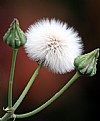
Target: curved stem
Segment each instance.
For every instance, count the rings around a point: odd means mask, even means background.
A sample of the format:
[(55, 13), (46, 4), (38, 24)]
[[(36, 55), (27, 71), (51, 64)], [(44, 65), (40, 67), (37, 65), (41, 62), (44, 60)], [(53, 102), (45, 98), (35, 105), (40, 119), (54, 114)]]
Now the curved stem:
[(58, 92), (50, 99), (45, 103), (38, 108), (28, 113), (16, 115), (16, 118), (24, 118), (29, 117), (38, 113), (44, 109), (57, 99), (59, 96), (60, 98), (60, 94), (61, 96), (66, 90), (70, 85), (71, 87), (71, 85), (77, 78), (81, 76), (78, 72), (77, 72), (65, 86)]
[(22, 93), (19, 98), (16, 102), (13, 107), (15, 112), (15, 110), (16, 110), (23, 100), (29, 90), (33, 83), (39, 72), (42, 67), (43, 64), (40, 64), (32, 76), (30, 80)]
[(13, 84), (14, 72), (15, 68), (16, 58), (18, 50), (19, 49), (14, 49), (13, 52), (12, 59), (12, 63), (10, 75), (9, 81), (8, 94), (8, 104), (9, 110), (12, 106), (12, 92)]

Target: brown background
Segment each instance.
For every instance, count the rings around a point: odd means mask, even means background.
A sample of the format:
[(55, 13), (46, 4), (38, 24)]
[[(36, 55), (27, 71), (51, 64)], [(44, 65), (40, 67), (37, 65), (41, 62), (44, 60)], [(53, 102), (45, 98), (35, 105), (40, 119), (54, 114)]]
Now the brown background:
[[(2, 107), (7, 107), (7, 94), (9, 75), (10, 71), (11, 61), (12, 49), (5, 44), (2, 39), (4, 34), (7, 30), (14, 17), (15, 18), (18, 18), (20, 23), (21, 28), (25, 31), (32, 24), (38, 19), (45, 17), (52, 18), (60, 19), (66, 22), (70, 25), (68, 26), (73, 26), (79, 33), (83, 40), (85, 53), (90, 51), (96, 48), (100, 47), (100, 0), (0, 0), (0, 118), (4, 113)], [(100, 121), (100, 104), (99, 100), (100, 96), (100, 58), (97, 67), (98, 69), (97, 74), (93, 77), (82, 77), (77, 80), (58, 100), (46, 109), (40, 113), (30, 118), (23, 119), (23, 121), (80, 121), (89, 121), (93, 120), (96, 121)], [(30, 111), (36, 108), (42, 104), (57, 92), (71, 77), (76, 71), (63, 75), (53, 74), (43, 67), (40, 73), (31, 89), (23, 102), (16, 112), (17, 113), (22, 113)], [(21, 93), (31, 76), (34, 71), (37, 67), (37, 63), (30, 60), (27, 56), (23, 48), (21, 48), (18, 53), (16, 67), (14, 82), (13, 95), (13, 103), (15, 102)], [(17, 119), (18, 121), (22, 121), (22, 119)]]

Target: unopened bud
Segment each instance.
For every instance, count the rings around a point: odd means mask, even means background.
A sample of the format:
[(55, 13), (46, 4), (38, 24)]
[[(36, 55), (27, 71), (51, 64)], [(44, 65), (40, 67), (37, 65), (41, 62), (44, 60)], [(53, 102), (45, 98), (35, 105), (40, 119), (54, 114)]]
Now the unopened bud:
[(6, 44), (15, 49), (19, 48), (25, 44), (26, 42), (26, 37), (24, 33), (19, 26), (19, 23), (17, 19), (14, 19), (10, 26), (10, 27), (6, 33), (5, 34), (3, 38)]
[(89, 53), (79, 56), (76, 58), (75, 57), (74, 63), (75, 67), (76, 67), (80, 74), (90, 76), (94, 76), (96, 73), (96, 69), (97, 71), (96, 66), (99, 55), (99, 49), (100, 48), (96, 49), (93, 51)]

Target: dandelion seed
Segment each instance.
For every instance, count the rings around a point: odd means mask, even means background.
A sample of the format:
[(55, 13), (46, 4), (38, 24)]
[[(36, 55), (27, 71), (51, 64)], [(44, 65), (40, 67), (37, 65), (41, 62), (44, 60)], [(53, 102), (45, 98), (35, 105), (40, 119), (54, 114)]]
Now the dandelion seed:
[(83, 45), (80, 37), (79, 37), (77, 32), (75, 32), (73, 28), (68, 28), (68, 26), (67, 24), (60, 21), (61, 20), (50, 19), (52, 20), (46, 19), (42, 19), (29, 27), (26, 33), (27, 41), (26, 45), (25, 43), (25, 48), (26, 52), (30, 58), (41, 63), (51, 71), (55, 73), (59, 73), (62, 74), (68, 72), (69, 72), (75, 68), (74, 65), (74, 59), (82, 53), (82, 51)]

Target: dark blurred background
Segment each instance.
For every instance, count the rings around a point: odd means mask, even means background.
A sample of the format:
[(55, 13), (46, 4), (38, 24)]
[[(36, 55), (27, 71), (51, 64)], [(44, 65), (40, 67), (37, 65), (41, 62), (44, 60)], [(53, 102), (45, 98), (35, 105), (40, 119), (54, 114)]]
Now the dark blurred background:
[[(73, 26), (79, 33), (83, 40), (84, 46), (84, 53), (89, 52), (94, 49), (100, 47), (100, 0), (0, 0), (0, 118), (4, 113), (2, 108), (7, 106), (7, 93), (10, 70), (12, 53), (12, 49), (5, 44), (2, 39), (10, 24), (14, 18), (18, 18), (20, 23), (21, 28), (26, 32), (27, 28), (37, 20), (46, 17), (59, 19), (69, 24), (69, 26)], [(82, 77), (77, 80), (59, 99), (47, 108), (38, 114), (32, 117), (24, 119), (15, 119), (21, 121), (89, 121), (93, 120), (96, 121), (100, 121), (100, 99), (99, 101), (100, 95), (100, 58), (97, 65), (98, 70), (96, 75), (93, 77)], [(72, 75), (74, 75), (75, 71), (62, 75), (53, 74), (43, 67), (40, 73), (32, 87), (29, 92), (24, 101), (16, 111), (16, 113), (23, 113), (28, 112), (38, 107), (46, 101), (51, 97), (70, 79)], [(22, 91), (30, 78), (32, 74), (37, 67), (37, 63), (29, 59), (26, 54), (23, 48), (21, 48), (18, 53), (16, 67), (14, 82), (13, 95), (13, 104), (17, 100)]]

